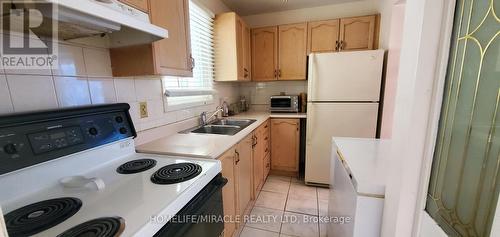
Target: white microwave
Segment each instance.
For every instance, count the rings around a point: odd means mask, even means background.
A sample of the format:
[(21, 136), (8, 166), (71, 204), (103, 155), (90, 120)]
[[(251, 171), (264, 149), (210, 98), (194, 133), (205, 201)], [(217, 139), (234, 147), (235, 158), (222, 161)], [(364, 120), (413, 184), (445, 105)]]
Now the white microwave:
[(270, 101), (270, 108), (271, 112), (292, 112), (296, 113), (299, 112), (300, 108), (299, 96), (297, 95), (280, 95), (278, 96), (271, 96)]

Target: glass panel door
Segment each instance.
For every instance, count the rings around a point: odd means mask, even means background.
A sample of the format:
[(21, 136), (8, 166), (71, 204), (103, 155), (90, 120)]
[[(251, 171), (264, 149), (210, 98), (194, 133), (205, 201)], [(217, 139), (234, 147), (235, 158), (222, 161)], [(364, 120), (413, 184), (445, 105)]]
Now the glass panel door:
[(498, 115), (500, 99), (500, 21), (499, 17), (500, 9), (500, 0), (457, 0), (454, 27), (444, 97), (427, 201), (426, 210), (445, 232), (451, 236), (489, 236), (499, 194), (500, 138), (500, 115)]

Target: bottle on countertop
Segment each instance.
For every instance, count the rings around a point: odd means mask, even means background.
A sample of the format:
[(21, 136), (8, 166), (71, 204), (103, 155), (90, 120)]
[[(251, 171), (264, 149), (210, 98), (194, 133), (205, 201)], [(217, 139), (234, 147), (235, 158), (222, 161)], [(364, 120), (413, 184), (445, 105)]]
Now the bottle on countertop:
[(224, 117), (228, 117), (229, 115), (229, 106), (227, 102), (225, 101), (224, 100), (221, 106), (222, 110), (222, 116)]

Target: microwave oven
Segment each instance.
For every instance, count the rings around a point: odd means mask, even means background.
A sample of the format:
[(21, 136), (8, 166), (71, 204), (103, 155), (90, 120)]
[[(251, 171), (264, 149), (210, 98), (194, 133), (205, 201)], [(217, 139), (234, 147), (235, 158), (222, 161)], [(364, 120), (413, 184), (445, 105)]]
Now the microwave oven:
[(299, 96), (297, 95), (280, 95), (278, 96), (271, 96), (270, 99), (270, 111), (273, 112), (291, 112), (296, 113), (300, 111), (300, 103)]

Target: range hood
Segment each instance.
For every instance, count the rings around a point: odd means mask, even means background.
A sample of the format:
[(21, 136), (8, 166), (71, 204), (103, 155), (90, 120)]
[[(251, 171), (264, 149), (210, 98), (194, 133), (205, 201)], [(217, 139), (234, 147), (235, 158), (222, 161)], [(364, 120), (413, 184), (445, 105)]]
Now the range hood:
[[(51, 37), (53, 32), (50, 19), (58, 26), (56, 27), (59, 40), (69, 40), (88, 37), (105, 34), (109, 36), (111, 48), (123, 47), (127, 46), (145, 44), (160, 40), (168, 37), (168, 31), (150, 23), (149, 18), (147, 14), (115, 0), (44, 0), (48, 3), (52, 3), (57, 5), (57, 14), (52, 14), (50, 10), (51, 8), (50, 4), (22, 3), (23, 4), (30, 4), (29, 9), (34, 7), (42, 13), (44, 19), (41, 26), (31, 30), (39, 36)], [(14, 8), (24, 8), (20, 4), (15, 2), (12, 6)], [(4, 9), (3, 17), (9, 16)]]

